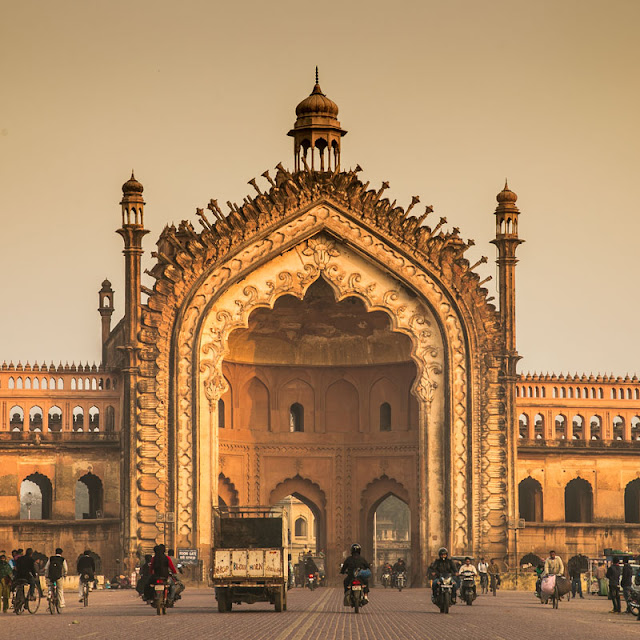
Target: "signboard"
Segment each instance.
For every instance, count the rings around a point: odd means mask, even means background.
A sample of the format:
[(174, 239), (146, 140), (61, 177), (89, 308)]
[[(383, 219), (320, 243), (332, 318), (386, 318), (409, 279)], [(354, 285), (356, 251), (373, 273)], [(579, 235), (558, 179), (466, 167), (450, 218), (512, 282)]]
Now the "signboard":
[(177, 559), (178, 563), (185, 565), (198, 565), (198, 549), (177, 548)]

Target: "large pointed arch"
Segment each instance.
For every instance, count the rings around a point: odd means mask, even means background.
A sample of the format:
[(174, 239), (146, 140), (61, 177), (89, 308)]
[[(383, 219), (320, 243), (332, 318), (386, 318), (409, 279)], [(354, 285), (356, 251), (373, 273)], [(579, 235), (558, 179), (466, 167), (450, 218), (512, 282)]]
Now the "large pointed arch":
[[(488, 400), (499, 397), (499, 361), (493, 358), (501, 346), (498, 317), (462, 254), (467, 245), (455, 233), (432, 235), (427, 227), (419, 229), (403, 211), (383, 203), (351, 174), (337, 174), (332, 177), (306, 173), (292, 175), (282, 171), (269, 197), (255, 199), (270, 210), (269, 215), (252, 216), (258, 205), (251, 201), (227, 220), (198, 235), (187, 222), (177, 230), (167, 228), (159, 244), (159, 262), (152, 272), (158, 279), (142, 317), (143, 366), (140, 372), (137, 425), (131, 453), (140, 469), (137, 504), (146, 506), (130, 510), (126, 526), (146, 546), (156, 537), (155, 512), (175, 509), (178, 521), (176, 544), (194, 544), (205, 550), (209, 547), (208, 514), (216, 486), (217, 439), (210, 433), (219, 395), (226, 387), (217, 362), (224, 357), (225, 332), (245, 324), (248, 313), (259, 306), (271, 307), (279, 295), (300, 295), (318, 277), (326, 278), (339, 300), (346, 296), (360, 297), (368, 309), (383, 310), (392, 318), (392, 329), (411, 336), (418, 373), (413, 391), (420, 399), (420, 459), (421, 551), (426, 562), (428, 529), (460, 549), (474, 545), (504, 547), (506, 530), (505, 476), (501, 471), (508, 457), (505, 437), (504, 404)], [(258, 279), (259, 288), (247, 279), (268, 263), (274, 277)], [(436, 404), (440, 413), (448, 412), (446, 420), (427, 419)], [(440, 334), (441, 349), (434, 348), (433, 336)], [(351, 504), (346, 504), (342, 520), (350, 517)], [(471, 479), (466, 471), (473, 467), (481, 471)], [(427, 494), (430, 502), (443, 507), (426, 510)], [(444, 513), (451, 513), (451, 527), (445, 526)], [(450, 471), (438, 474), (444, 461)], [(364, 276), (358, 265), (367, 263)]]

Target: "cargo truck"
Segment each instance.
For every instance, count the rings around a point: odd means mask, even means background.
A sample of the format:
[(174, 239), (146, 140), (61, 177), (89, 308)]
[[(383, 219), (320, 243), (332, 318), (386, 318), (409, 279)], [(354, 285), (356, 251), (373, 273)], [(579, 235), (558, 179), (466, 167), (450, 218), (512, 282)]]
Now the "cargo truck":
[(287, 527), (283, 510), (271, 507), (218, 507), (213, 510), (213, 534), (214, 538), (212, 576), (219, 612), (230, 612), (234, 603), (270, 602), (278, 613), (285, 610), (288, 578)]

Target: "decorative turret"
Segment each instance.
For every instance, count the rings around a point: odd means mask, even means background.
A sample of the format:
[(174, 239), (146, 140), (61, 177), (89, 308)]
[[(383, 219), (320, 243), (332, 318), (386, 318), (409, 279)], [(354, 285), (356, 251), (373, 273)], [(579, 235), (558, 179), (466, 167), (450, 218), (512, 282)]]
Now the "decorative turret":
[(294, 159), (295, 171), (306, 170), (333, 171), (340, 169), (341, 138), (348, 132), (341, 128), (340, 123), (337, 119), (338, 111), (338, 106), (323, 93), (319, 84), (318, 69), (316, 66), (316, 82), (311, 94), (296, 106), (297, 119), (292, 130), (287, 133), (294, 138)]
[(131, 178), (122, 185), (123, 197), (121, 202), (122, 214), (122, 227), (117, 231), (123, 238), (125, 246), (124, 251), (125, 261), (125, 349), (128, 354), (128, 367), (134, 368), (136, 364), (135, 349), (137, 345), (137, 339), (140, 316), (141, 274), (142, 239), (149, 232), (144, 227), (144, 207), (145, 203), (142, 197), (144, 187), (135, 177), (132, 170)]
[(490, 242), (496, 245), (498, 252), (497, 262), (499, 274), (500, 313), (504, 331), (506, 348), (509, 355), (517, 356), (515, 330), (515, 266), (517, 262), (515, 254), (517, 248), (523, 241), (518, 238), (518, 224), (519, 210), (516, 205), (517, 195), (509, 189), (507, 181), (505, 187), (496, 197), (498, 205), (495, 211), (496, 221), (496, 239)]
[(101, 316), (102, 334), (102, 366), (107, 366), (106, 342), (110, 334), (111, 318), (114, 310), (113, 305), (113, 290), (110, 281), (106, 279), (102, 282), (102, 287), (99, 293), (99, 306), (98, 310)]

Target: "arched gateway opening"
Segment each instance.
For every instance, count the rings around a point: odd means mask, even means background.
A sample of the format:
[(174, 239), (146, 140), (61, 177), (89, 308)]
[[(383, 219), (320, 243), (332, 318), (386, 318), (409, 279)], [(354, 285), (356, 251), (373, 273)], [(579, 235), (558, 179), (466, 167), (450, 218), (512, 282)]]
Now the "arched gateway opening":
[[(268, 504), (281, 506), (287, 517), (291, 560), (295, 568), (305, 555), (324, 556), (330, 546), (340, 560), (353, 540), (371, 537), (371, 522), (360, 527), (358, 498), (385, 455), (407, 484), (406, 499), (417, 492), (418, 409), (413, 390), (417, 374), (410, 337), (393, 330), (388, 312), (367, 309), (364, 301), (354, 295), (338, 300), (329, 282), (321, 277), (312, 282), (302, 298), (290, 295), (279, 297), (272, 308), (256, 308), (249, 316), (247, 326), (230, 332), (222, 370), (230, 395), (234, 399), (233, 422), (218, 430), (220, 454), (231, 477), (242, 476), (242, 457), (232, 454), (241, 442), (260, 459), (260, 477), (255, 479), (257, 493), (264, 497), (262, 486), (277, 486), (268, 496)], [(344, 460), (337, 474), (350, 474), (354, 503), (353, 522), (346, 523), (347, 537), (338, 541), (334, 524), (325, 515), (327, 494), (336, 496), (336, 471), (331, 471), (336, 458)], [(386, 402), (394, 419), (381, 431), (377, 413), (369, 410)], [(245, 495), (238, 495), (239, 505), (253, 502), (251, 485)], [(227, 491), (227, 482), (219, 478), (219, 501)], [(336, 574), (340, 562), (327, 568), (330, 576)], [(333, 508), (343, 511), (342, 500), (333, 500)], [(400, 457), (394, 451), (405, 451)]]
[[(352, 541), (374, 540), (361, 515), (363, 491), (384, 474), (403, 487), (411, 510), (412, 565), (421, 567), (443, 542), (455, 553), (480, 544), (494, 544), (485, 532), (505, 522), (501, 483), (467, 476), (472, 463), (479, 464), (478, 453), (502, 447), (500, 405), (487, 406), (487, 419), (482, 430), (473, 421), (470, 368), (481, 361), (468, 347), (471, 333), (485, 348), (496, 337), (490, 308), (470, 305), (462, 312), (455, 297), (429, 270), (408, 258), (337, 210), (319, 203), (232, 255), (211, 264), (187, 292), (175, 291), (183, 297), (170, 339), (166, 322), (154, 330), (159, 336), (154, 386), (139, 384), (142, 406), (154, 407), (149, 388), (162, 395), (169, 379), (168, 414), (141, 432), (150, 444), (139, 449), (140, 457), (152, 457), (163, 441), (154, 439), (166, 419), (170, 434), (170, 478), (176, 492), (168, 497), (175, 513), (174, 546), (198, 547), (205, 556), (212, 546), (211, 505), (226, 499), (219, 488), (220, 472), (234, 484), (239, 506), (268, 505), (273, 488), (296, 475), (309, 480), (324, 493), (326, 514), (317, 536), (324, 536), (328, 578), (334, 576)], [(154, 467), (145, 463), (139, 483), (141, 499), (152, 501), (160, 476), (152, 476)], [(486, 357), (477, 371), (492, 371), (478, 379), (478, 397), (484, 407), (485, 387), (494, 386), (496, 361)], [(457, 279), (468, 267), (462, 262), (442, 277)], [(138, 537), (151, 540), (157, 527), (140, 527)], [(464, 313), (488, 316), (470, 327)], [(289, 489), (278, 498), (308, 496), (306, 492)], [(161, 308), (165, 302), (155, 293), (148, 304)], [(483, 508), (487, 514), (485, 524), (472, 519)], [(465, 282), (466, 291), (477, 279), (475, 274)], [(476, 335), (483, 327), (490, 335)], [(217, 413), (224, 407), (224, 421)]]

